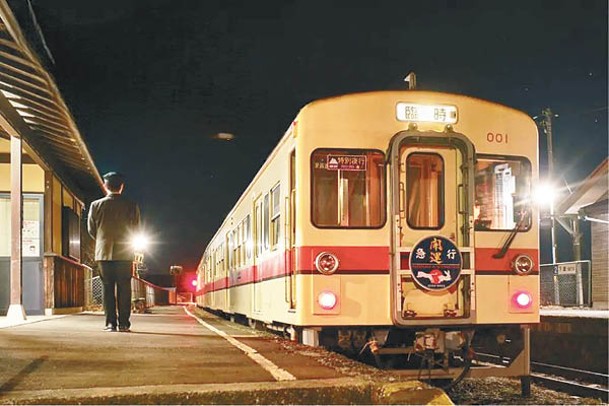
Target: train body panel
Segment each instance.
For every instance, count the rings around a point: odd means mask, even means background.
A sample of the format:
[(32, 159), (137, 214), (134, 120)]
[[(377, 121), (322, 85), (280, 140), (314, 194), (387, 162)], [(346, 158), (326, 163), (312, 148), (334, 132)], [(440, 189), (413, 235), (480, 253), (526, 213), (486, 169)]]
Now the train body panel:
[(366, 337), (376, 336), (379, 331), (477, 330), (478, 326), (516, 326), (539, 321), (539, 243), (538, 212), (529, 199), (538, 180), (538, 137), (535, 122), (522, 112), (494, 103), (460, 95), (417, 91), (387, 91), (340, 96), (312, 102), (303, 108), (216, 233), (206, 249), (199, 266), (198, 305), (229, 314), (238, 314), (253, 320), (315, 332), (332, 329), (343, 342), (341, 331), (367, 329)]

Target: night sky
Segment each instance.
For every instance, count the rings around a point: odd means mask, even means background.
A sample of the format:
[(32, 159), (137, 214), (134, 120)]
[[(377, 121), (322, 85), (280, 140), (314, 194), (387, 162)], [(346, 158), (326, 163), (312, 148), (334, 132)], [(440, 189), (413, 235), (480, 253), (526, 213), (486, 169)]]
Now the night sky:
[[(208, 241), (302, 106), (315, 99), (346, 93), (405, 88), (404, 78), (409, 71), (416, 71), (419, 89), (461, 93), (509, 105), (535, 116), (548, 106), (560, 116), (554, 120), (555, 171), (570, 184), (582, 179), (608, 155), (607, 116), (607, 0), (446, 1), (352, 1), (70, 0), (30, 0), (55, 62), (53, 73), (101, 174), (114, 169), (127, 174), (127, 194), (139, 201), (148, 232), (154, 233), (156, 243), (146, 261), (153, 272), (164, 273), (173, 262), (194, 270)], [(236, 134), (234, 141), (219, 141), (211, 137), (220, 131)], [(559, 260), (568, 260), (570, 247), (560, 247)], [(542, 176), (546, 169), (545, 144), (541, 142)]]

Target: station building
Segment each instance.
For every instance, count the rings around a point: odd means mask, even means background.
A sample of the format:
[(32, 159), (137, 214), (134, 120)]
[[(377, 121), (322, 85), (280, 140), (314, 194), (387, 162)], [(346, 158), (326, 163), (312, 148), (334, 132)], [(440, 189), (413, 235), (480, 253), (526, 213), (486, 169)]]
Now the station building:
[(102, 194), (102, 179), (70, 112), (50, 72), (52, 56), (46, 47), (28, 1), (0, 0), (0, 314), (18, 318), (36, 314), (50, 314), (81, 311), (85, 303), (85, 278), (92, 261), (83, 257), (81, 242), (86, 234), (82, 217), (83, 209), (88, 202)]
[[(591, 238), (591, 297), (592, 307), (598, 309), (609, 309), (609, 191), (608, 160), (607, 158), (596, 168), (590, 173), (588, 177), (581, 182), (571, 195), (562, 202), (557, 209), (558, 215), (572, 219), (572, 233), (575, 247), (579, 247), (581, 238), (579, 223), (583, 221), (590, 222)], [(577, 248), (576, 253), (576, 260), (582, 259), (578, 255)]]

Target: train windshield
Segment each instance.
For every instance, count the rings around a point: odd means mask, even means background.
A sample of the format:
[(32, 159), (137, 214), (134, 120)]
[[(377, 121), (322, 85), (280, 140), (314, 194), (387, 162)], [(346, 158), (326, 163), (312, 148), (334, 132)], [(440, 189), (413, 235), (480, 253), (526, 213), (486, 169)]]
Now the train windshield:
[(476, 191), (474, 211), (475, 221), (475, 227), (476, 231), (493, 230), (513, 230), (518, 224), (518, 229), (522, 231), (530, 228), (531, 222), (530, 196), (531, 190), (531, 165), (529, 161), (523, 158), (490, 157), (482, 157), (478, 156), (475, 177)]
[(380, 151), (368, 150), (318, 149), (313, 152), (311, 159), (312, 181), (312, 221), (315, 226), (322, 228), (375, 228), (382, 227), (385, 222), (385, 169), (384, 154)]

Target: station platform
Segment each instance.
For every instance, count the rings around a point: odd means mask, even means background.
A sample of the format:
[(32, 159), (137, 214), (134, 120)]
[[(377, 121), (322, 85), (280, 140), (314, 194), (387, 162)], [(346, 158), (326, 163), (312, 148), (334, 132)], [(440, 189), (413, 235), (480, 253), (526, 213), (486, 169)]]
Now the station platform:
[(540, 309), (540, 317), (569, 317), (586, 318), (605, 319), (609, 319), (609, 309), (605, 310), (594, 309), (590, 308), (570, 308), (564, 307), (555, 306), (551, 307), (545, 307)]
[(232, 323), (191, 306), (152, 307), (149, 314), (132, 314), (132, 333), (103, 332), (104, 318), (101, 312), (56, 316), (35, 316), (18, 325), (0, 317), (0, 404), (405, 404), (453, 404), (444, 392), (418, 381), (405, 381), (397, 375), (360, 364), (322, 349), (303, 346)]
[(587, 308), (566, 308), (554, 306), (542, 308), (540, 312), (540, 323), (531, 327), (531, 351), (532, 361), (606, 374), (609, 369), (609, 310), (599, 310)]

